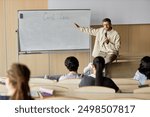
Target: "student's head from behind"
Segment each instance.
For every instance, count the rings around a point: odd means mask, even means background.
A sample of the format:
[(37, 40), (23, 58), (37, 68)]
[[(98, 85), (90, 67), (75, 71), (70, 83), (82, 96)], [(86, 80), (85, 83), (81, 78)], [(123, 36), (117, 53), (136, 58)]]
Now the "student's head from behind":
[(79, 66), (79, 62), (77, 58), (73, 56), (69, 56), (71, 57), (67, 57), (65, 60), (65, 65), (69, 71), (73, 71), (77, 72)]
[(105, 30), (108, 31), (112, 29), (112, 27), (111, 20), (109, 18), (105, 18), (102, 20), (102, 24)]
[(148, 79), (150, 79), (150, 56), (146, 56), (142, 58), (141, 61), (140, 65), (138, 71), (139, 69), (139, 73), (140, 72), (146, 76), (147, 76)]
[(11, 99), (18, 100), (24, 100), (31, 99), (30, 90), (28, 83), (29, 83), (30, 75), (30, 71), (27, 66), (22, 64), (17, 63), (13, 63), (15, 64), (12, 64), (11, 68), (7, 71), (7, 76), (8, 78), (6, 80), (6, 85), (8, 89), (9, 94), (10, 92)]
[(105, 61), (103, 57), (99, 56), (98, 56), (96, 57), (95, 57), (93, 61), (93, 65), (96, 70), (100, 68), (103, 70), (105, 66)]
[(103, 82), (103, 70), (105, 66), (105, 61), (103, 57), (99, 56), (98, 56), (94, 58), (93, 63), (93, 71), (96, 76), (95, 83), (96, 86), (102, 86)]

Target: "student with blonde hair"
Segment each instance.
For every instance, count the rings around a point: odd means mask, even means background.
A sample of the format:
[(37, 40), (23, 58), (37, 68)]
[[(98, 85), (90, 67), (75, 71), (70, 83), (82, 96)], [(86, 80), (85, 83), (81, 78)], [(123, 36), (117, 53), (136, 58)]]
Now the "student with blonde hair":
[[(7, 71), (6, 86), (8, 90), (8, 91), (9, 99), (14, 100), (32, 100), (33, 98), (32, 99), (29, 86), (28, 82), (29, 83), (30, 76), (30, 72), (29, 68), (25, 65), (19, 63), (16, 63), (12, 64), (11, 68)], [(8, 99), (8, 98), (4, 98), (7, 99)]]

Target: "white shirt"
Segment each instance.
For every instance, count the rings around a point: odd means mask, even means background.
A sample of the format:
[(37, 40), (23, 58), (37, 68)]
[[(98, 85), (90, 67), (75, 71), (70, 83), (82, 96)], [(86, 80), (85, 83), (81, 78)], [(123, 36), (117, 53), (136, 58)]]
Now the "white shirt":
[(92, 63), (91, 61), (88, 65), (88, 66), (85, 67), (83, 71), (84, 75), (88, 75), (92, 74), (93, 70), (92, 69)]
[(89, 76), (94, 77), (92, 78), (96, 78), (95, 74), (90, 74)]
[(143, 74), (138, 71), (140, 70), (137, 70), (134, 77), (132, 78), (134, 79), (138, 81), (139, 81), (139, 83), (140, 85), (144, 85), (146, 80), (147, 80), (147, 77)]
[(80, 78), (79, 74), (78, 73), (70, 72), (67, 74), (63, 75), (59, 78), (59, 82), (60, 80), (71, 79), (76, 78)]
[(106, 31), (104, 28), (93, 29), (91, 28), (79, 27), (80, 31), (85, 32), (91, 35), (96, 36), (96, 38), (93, 51), (92, 56), (94, 57), (99, 56), (100, 52), (104, 52), (109, 54), (113, 54), (117, 55), (120, 47), (120, 37), (118, 33), (118, 32), (113, 29), (109, 31), (107, 31), (107, 38), (108, 38), (110, 42), (108, 44), (103, 42), (107, 41), (106, 40), (106, 39), (105, 35)]

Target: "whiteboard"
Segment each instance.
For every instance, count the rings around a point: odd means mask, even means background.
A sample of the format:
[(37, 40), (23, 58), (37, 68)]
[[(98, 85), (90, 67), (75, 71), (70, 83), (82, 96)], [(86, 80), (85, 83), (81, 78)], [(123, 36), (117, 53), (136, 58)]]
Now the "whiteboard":
[(97, 25), (101, 23), (102, 19), (106, 18), (104, 17), (109, 17), (112, 21), (113, 24), (150, 24), (150, 0), (48, 0), (48, 8), (51, 9), (56, 9), (54, 8), (60, 9), (64, 8), (69, 9), (81, 9), (79, 8), (87, 9), (91, 9), (91, 24), (93, 25)]
[(36, 51), (41, 51), (62, 50), (75, 50), (90, 49), (89, 37), (90, 36), (86, 34), (79, 31), (74, 25), (75, 22), (80, 24), (81, 25), (89, 27), (90, 25), (90, 15), (91, 13), (89, 9), (82, 10), (84, 9), (77, 10), (73, 9), (61, 10), (62, 9), (57, 10), (53, 9), (54, 10), (47, 10), (23, 11), (18, 11), (19, 33), (19, 52)]

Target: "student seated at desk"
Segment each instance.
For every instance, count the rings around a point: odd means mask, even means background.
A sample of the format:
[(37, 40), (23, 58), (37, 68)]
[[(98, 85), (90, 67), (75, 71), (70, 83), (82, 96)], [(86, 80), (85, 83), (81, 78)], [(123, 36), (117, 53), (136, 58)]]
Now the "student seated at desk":
[(121, 92), (120, 91), (117, 85), (109, 78), (103, 76), (103, 70), (105, 66), (105, 61), (103, 57), (97, 56), (99, 57), (94, 58), (92, 67), (93, 69), (93, 75), (89, 76), (83, 76), (79, 85), (79, 87), (86, 86), (102, 86), (112, 88), (117, 92)]
[(80, 74), (78, 74), (77, 70), (78, 72), (79, 63), (76, 57), (72, 56), (68, 57), (65, 59), (65, 65), (69, 71), (69, 73), (65, 75), (62, 75), (59, 79), (59, 81), (62, 80), (73, 78), (80, 78)]
[(148, 56), (146, 56), (142, 58), (141, 61), (140, 65), (138, 69), (135, 74), (134, 78), (133, 79), (137, 80), (139, 82), (139, 86), (145, 85), (145, 81), (149, 79), (150, 79), (150, 57)]
[(21, 64), (16, 63), (12, 64), (11, 68), (7, 71), (6, 86), (8, 90), (8, 96), (0, 96), (0, 99), (4, 99), (7, 100), (5, 99), (18, 100), (32, 100), (33, 98), (32, 99), (29, 86), (28, 82), (29, 84), (30, 75), (30, 71), (27, 66), (26, 66), (22, 64)]

